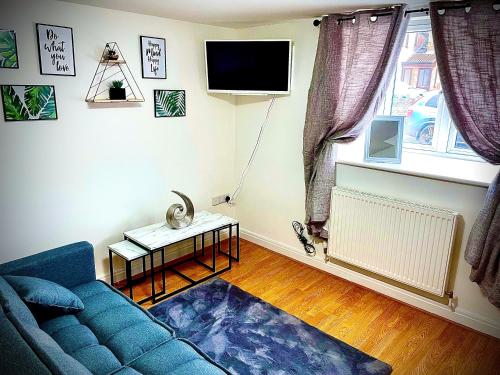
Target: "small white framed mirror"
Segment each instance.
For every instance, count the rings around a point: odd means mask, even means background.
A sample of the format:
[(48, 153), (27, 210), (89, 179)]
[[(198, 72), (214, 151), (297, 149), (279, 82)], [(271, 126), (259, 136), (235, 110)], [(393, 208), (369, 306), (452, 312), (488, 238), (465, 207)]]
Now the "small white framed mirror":
[(365, 154), (365, 161), (368, 162), (391, 163), (401, 163), (402, 144), (403, 136), (404, 116), (376, 116), (366, 131)]

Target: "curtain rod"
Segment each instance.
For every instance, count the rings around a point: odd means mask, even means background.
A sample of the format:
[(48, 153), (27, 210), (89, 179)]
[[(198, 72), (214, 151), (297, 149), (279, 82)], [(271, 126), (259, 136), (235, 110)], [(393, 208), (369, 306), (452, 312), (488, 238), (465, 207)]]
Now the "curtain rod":
[[(455, 9), (462, 9), (466, 8), (471, 7), (471, 4), (469, 3), (464, 3), (466, 4), (455, 5), (443, 6), (438, 8), (438, 10)], [(424, 13), (429, 14), (429, 8), (422, 8), (418, 9), (405, 11), (405, 17), (407, 14), (416, 13), (421, 13), (426, 12)]]
[[(439, 10), (444, 9), (442, 10), (449, 9), (461, 9), (471, 7), (471, 3), (464, 3), (466, 4), (455, 5), (443, 6), (439, 8)], [(412, 13), (424, 13), (428, 14), (429, 12), (429, 8), (419, 8), (421, 9), (409, 10), (405, 11), (405, 16)], [(350, 17), (342, 18), (338, 19), (339, 23), (346, 20), (350, 20), (355, 19), (355, 15)], [(314, 19), (312, 24), (316, 27), (320, 25), (322, 20), (318, 19)], [(393, 13), (391, 12), (386, 12), (388, 13), (382, 13), (378, 14), (374, 13), (372, 16), (385, 16), (390, 15)], [(493, 4), (497, 4), (500, 2), (498, 1), (494, 1)], [(376, 9), (374, 9), (374, 12), (376, 12)]]
[[(392, 15), (392, 11), (388, 8), (394, 8), (395, 5), (394, 6), (375, 9), (358, 9), (351, 13), (360, 12), (373, 11), (374, 13), (370, 16), (374, 17), (383, 16), (387, 16)], [(355, 19), (355, 16), (349, 16), (349, 14), (346, 14), (346, 17), (338, 19), (339, 24), (343, 21), (351, 20)], [(316, 27), (320, 25), (321, 23), (321, 19), (315, 19), (312, 24)], [(377, 12), (381, 12), (382, 13), (377, 13)]]

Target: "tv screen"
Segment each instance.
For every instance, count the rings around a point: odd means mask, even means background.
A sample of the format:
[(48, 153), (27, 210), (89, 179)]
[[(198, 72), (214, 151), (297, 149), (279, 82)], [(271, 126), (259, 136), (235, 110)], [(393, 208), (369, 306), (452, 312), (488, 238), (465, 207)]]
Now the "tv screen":
[(209, 92), (246, 93), (289, 93), (290, 89), (291, 55), (292, 44), (290, 40), (266, 40), (228, 41), (205, 41), (207, 82)]

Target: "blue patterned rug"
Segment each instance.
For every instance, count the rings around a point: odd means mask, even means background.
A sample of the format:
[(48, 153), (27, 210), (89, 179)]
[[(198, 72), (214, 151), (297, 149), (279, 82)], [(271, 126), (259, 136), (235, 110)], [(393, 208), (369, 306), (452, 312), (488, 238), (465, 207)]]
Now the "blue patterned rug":
[(381, 375), (390, 374), (392, 370), (390, 366), (319, 330), (227, 282), (219, 278), (191, 289), (149, 309), (153, 315), (176, 330), (177, 336), (189, 339), (197, 345), (214, 360), (235, 374), (296, 374)]

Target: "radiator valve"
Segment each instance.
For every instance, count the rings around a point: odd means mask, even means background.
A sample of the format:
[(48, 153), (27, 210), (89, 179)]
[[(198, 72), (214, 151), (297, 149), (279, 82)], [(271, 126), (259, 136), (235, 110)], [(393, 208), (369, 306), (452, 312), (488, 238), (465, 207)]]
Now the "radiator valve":
[(326, 264), (327, 262), (328, 264), (329, 258), (327, 251), (328, 245), (327, 241), (323, 241), (324, 260)]
[(453, 312), (456, 307), (457, 303), (457, 302), (456, 298), (453, 292), (453, 290), (451, 291), (445, 291), (445, 294), (448, 298), (448, 305), (451, 309)]

